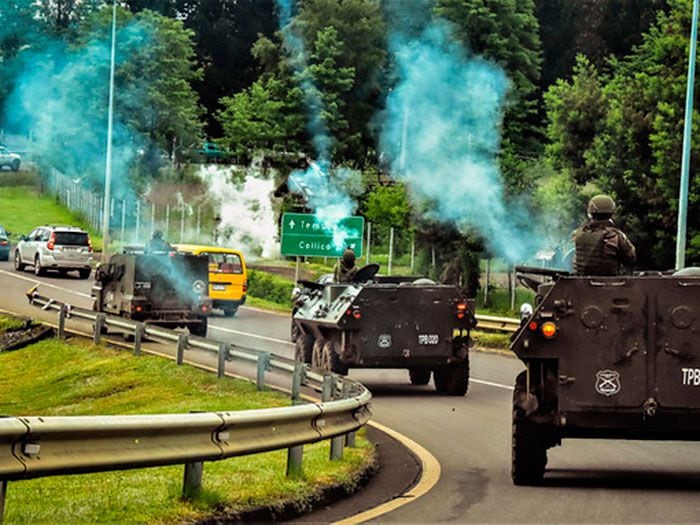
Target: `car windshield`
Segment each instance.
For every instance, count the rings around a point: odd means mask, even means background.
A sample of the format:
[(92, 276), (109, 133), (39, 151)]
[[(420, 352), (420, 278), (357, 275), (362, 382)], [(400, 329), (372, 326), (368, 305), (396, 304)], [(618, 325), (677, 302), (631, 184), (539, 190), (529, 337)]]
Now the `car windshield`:
[(84, 232), (62, 232), (58, 231), (60, 232), (55, 232), (55, 243), (59, 245), (80, 246), (88, 246), (88, 234)]
[(214, 271), (219, 273), (238, 274), (242, 274), (242, 266), (240, 257), (236, 254), (218, 253), (208, 253), (209, 259), (210, 271)]

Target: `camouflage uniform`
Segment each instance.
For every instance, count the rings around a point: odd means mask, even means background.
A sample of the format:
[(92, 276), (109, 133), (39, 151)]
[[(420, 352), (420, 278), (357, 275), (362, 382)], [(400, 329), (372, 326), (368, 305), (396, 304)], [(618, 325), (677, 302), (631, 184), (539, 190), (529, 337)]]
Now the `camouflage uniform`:
[(619, 275), (621, 265), (632, 266), (636, 257), (635, 247), (621, 230), (615, 226), (612, 219), (591, 219), (574, 232), (573, 238), (575, 245), (575, 253), (573, 265), (575, 274), (582, 275)]
[(359, 269), (355, 265), (355, 253), (350, 249), (346, 249), (343, 255), (342, 259), (338, 260), (334, 268), (334, 281), (338, 283), (345, 283), (352, 282), (355, 275)]

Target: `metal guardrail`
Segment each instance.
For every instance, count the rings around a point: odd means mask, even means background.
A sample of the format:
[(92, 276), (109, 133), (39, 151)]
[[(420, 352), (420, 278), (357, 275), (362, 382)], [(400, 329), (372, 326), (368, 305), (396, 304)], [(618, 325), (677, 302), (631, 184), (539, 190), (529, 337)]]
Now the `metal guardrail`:
[[(176, 362), (182, 365), (185, 349), (194, 348), (218, 353), (218, 377), (225, 375), (226, 361), (237, 359), (257, 366), (256, 382), (259, 390), (264, 388), (266, 372), (275, 370), (291, 375), (292, 406), (288, 407), (242, 411), (163, 415), (45, 417), (0, 417), (0, 485), (5, 486), (7, 481), (49, 476), (169, 465), (186, 463), (184, 494), (196, 492), (201, 484), (201, 472), (188, 480), (188, 468), (199, 463), (289, 447), (287, 473), (292, 476), (301, 472), (301, 445), (331, 438), (331, 459), (341, 459), (344, 445), (354, 446), (354, 433), (371, 418), (369, 403), (372, 395), (362, 384), (324, 370), (312, 369), (306, 364), (266, 352), (243, 348), (199, 337), (190, 337), (175, 331), (75, 307), (40, 295), (36, 286), (27, 293), (30, 303), (45, 310), (58, 311), (58, 336), (64, 338), (66, 318), (76, 318), (93, 322), (94, 340), (99, 342), (103, 328), (115, 328), (134, 335), (134, 353), (138, 355), (144, 337), (177, 344)], [(301, 404), (301, 385), (322, 391), (322, 402)], [(2, 519), (3, 498), (0, 491), (0, 523)]]
[(511, 333), (517, 331), (521, 325), (519, 320), (510, 318), (481, 315), (477, 314), (476, 317), (478, 323), (476, 329), (478, 330), (495, 331), (499, 331)]

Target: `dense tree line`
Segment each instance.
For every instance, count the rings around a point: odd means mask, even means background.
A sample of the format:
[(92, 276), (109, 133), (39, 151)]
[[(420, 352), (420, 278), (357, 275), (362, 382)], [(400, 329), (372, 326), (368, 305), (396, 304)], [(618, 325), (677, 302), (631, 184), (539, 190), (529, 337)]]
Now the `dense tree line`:
[[(116, 103), (124, 124), (149, 139), (148, 151), (180, 155), (207, 135), (231, 150), (241, 163), (260, 156), (291, 158), (314, 153), (314, 132), (308, 127), (309, 96), (323, 103), (318, 119), (327, 133), (327, 146), (332, 162), (369, 171), (385, 170), (376, 121), (395, 85), (397, 71), (389, 52), (391, 28), (401, 19), (407, 32), (421, 33), (421, 19), (438, 18), (449, 21), (454, 39), (474, 54), (501, 66), (510, 80), (502, 117), (502, 133), (498, 159), (508, 201), (524, 202), (550, 234), (552, 243), (568, 240), (571, 229), (581, 220), (586, 199), (597, 191), (608, 191), (619, 201), (619, 220), (640, 250), (639, 267), (664, 269), (673, 266), (673, 258), (691, 0), (388, 0), (298, 0), (288, 27), (279, 27), (276, 0), (125, 0), (120, 3), (120, 28), (135, 20), (154, 29), (152, 44), (121, 61), (117, 78), (124, 94)], [(16, 88), (23, 62), (58, 41), (71, 51), (85, 46), (97, 34), (106, 32), (111, 12), (102, 1), (54, 0), (40, 3), (16, 0), (0, 8), (0, 105), (4, 105)], [(384, 239), (391, 222), (440, 251), (444, 262), (454, 254), (464, 260), (464, 271), (475, 271), (471, 253), (484, 248), (480, 234), (420, 218), (407, 186), (380, 187), (371, 182), (360, 204), (361, 211), (377, 223), (377, 237)], [(689, 257), (700, 257), (700, 220), (697, 213), (697, 153), (693, 153), (689, 229)], [(304, 60), (290, 53), (284, 31), (294, 34), (305, 46)], [(93, 102), (105, 100), (106, 92), (92, 89)], [(5, 113), (4, 126), (13, 124)]]

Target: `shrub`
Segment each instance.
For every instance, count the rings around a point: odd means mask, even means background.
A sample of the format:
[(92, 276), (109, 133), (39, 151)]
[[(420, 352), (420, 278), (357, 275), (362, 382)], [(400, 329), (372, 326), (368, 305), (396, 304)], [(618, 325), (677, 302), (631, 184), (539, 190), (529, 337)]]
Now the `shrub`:
[(249, 269), (248, 276), (248, 293), (252, 296), (268, 300), (281, 305), (291, 306), (291, 296), (294, 286), (292, 282), (278, 276), (264, 272)]

